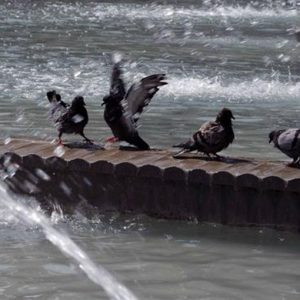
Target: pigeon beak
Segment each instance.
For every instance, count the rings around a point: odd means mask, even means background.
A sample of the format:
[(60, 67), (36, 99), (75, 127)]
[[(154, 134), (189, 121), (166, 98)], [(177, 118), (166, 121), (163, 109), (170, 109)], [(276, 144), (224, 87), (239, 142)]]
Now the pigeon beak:
[(272, 141), (271, 137), (269, 140), (269, 143), (273, 142)]
[(232, 114), (231, 118), (235, 120), (235, 118)]

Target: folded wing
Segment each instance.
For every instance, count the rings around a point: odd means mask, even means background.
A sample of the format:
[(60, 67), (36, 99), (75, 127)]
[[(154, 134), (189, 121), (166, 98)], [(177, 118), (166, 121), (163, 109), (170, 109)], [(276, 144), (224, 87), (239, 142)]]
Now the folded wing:
[(286, 130), (278, 136), (278, 144), (279, 148), (283, 151), (292, 151), (296, 149), (298, 149), (300, 153), (300, 129), (295, 128), (291, 128)]

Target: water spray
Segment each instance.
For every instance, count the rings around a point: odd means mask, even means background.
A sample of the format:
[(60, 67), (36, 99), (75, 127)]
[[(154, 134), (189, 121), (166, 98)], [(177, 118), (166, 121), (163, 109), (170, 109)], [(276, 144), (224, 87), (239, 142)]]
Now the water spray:
[(123, 285), (119, 282), (103, 267), (95, 264), (80, 247), (71, 240), (65, 233), (61, 233), (52, 226), (46, 217), (37, 211), (22, 204), (11, 198), (4, 187), (0, 184), (0, 203), (2, 204), (10, 210), (12, 214), (22, 221), (30, 225), (34, 224), (41, 227), (47, 239), (61, 251), (65, 255), (75, 260), (83, 271), (91, 281), (102, 287), (111, 300), (138, 300), (136, 296)]

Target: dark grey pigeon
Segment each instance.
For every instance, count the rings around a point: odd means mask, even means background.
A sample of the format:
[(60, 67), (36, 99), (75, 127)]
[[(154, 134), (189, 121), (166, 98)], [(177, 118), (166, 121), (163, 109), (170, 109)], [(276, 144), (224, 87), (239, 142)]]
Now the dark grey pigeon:
[[(64, 108), (65, 110), (58, 118), (54, 120), (56, 127), (58, 131), (58, 143), (62, 145), (62, 140), (61, 138), (64, 133), (68, 134), (72, 134), (72, 133), (81, 135), (88, 144), (93, 142), (84, 135), (84, 128), (88, 122), (88, 113), (85, 107), (84, 97), (80, 96), (76, 96), (73, 100), (70, 106)], [(60, 104), (55, 104), (58, 105)]]
[(173, 147), (179, 147), (184, 149), (174, 156), (176, 156), (186, 152), (194, 151), (196, 150), (200, 152), (204, 153), (209, 156), (212, 154), (218, 157), (217, 153), (223, 150), (229, 146), (229, 144), (233, 142), (234, 138), (234, 134), (232, 126), (232, 119), (235, 119), (230, 109), (223, 108), (217, 116), (215, 121), (210, 121), (203, 124), (193, 135), (187, 142), (176, 145)]
[(103, 98), (103, 105), (105, 105), (104, 118), (106, 122), (113, 132), (114, 138), (109, 140), (116, 140), (125, 141), (141, 150), (147, 150), (151, 147), (139, 136), (137, 129), (137, 122), (143, 110), (150, 102), (153, 97), (159, 89), (159, 87), (168, 84), (162, 80), (166, 80), (165, 74), (155, 74), (144, 78), (139, 82), (132, 85), (127, 92), (122, 78), (122, 73), (118, 62), (113, 67), (111, 79), (110, 93)]
[(273, 142), (275, 147), (277, 148), (282, 152), (289, 157), (293, 159), (293, 161), (288, 165), (293, 166), (299, 166), (300, 160), (300, 129), (296, 128), (291, 128), (289, 129), (275, 130), (269, 133), (269, 143)]

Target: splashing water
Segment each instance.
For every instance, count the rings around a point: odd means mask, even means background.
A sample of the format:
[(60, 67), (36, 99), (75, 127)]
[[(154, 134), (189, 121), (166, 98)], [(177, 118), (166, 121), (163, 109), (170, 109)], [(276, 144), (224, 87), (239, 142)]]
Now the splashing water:
[(0, 185), (0, 203), (9, 209), (13, 215), (14, 215), (19, 219), (31, 225), (34, 224), (41, 227), (46, 237), (51, 243), (57, 247), (66, 255), (74, 259), (89, 278), (92, 281), (103, 288), (111, 300), (138, 300), (125, 286), (120, 283), (105, 269), (101, 266), (96, 266), (94, 262), (89, 258), (85, 252), (81, 249), (65, 234), (61, 233), (52, 227), (47, 218), (35, 210), (24, 206), (24, 205), (13, 200), (7, 193), (4, 187)]
[(175, 97), (191, 96), (204, 98), (205, 99), (229, 99), (229, 100), (241, 103), (246, 102), (260, 102), (291, 101), (299, 99), (300, 89), (300, 84), (292, 82), (281, 82), (277, 80), (269, 81), (256, 78), (251, 81), (233, 82), (227, 84), (218, 79), (218, 77), (212, 78), (190, 77), (184, 77), (178, 78), (176, 77), (169, 79), (169, 85), (161, 90), (161, 94), (166, 94)]

